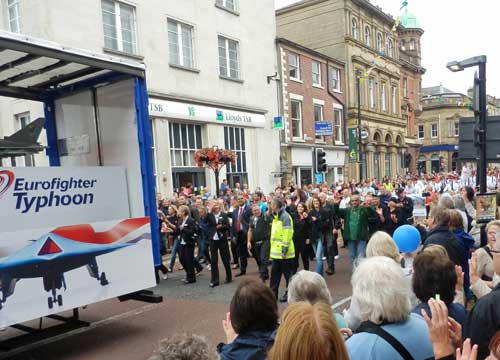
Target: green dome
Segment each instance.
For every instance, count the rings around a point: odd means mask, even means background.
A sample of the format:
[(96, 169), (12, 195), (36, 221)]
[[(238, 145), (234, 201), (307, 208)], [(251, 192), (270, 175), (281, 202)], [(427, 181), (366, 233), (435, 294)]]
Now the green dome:
[(400, 15), (399, 21), (400, 19), (400, 25), (408, 29), (413, 28), (420, 28), (420, 25), (416, 16), (408, 11), (406, 7), (405, 8), (404, 12)]

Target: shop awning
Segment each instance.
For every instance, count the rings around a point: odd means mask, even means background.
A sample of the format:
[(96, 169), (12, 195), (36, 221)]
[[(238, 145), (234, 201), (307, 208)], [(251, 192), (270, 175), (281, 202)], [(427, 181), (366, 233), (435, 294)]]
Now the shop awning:
[(436, 152), (441, 151), (458, 151), (458, 145), (454, 145), (442, 144), (442, 145), (422, 146), (420, 149), (420, 153)]
[(113, 73), (145, 78), (145, 68), (144, 64), (106, 55), (96, 54), (86, 51), (64, 46), (48, 41), (8, 32), (0, 31), (0, 96), (4, 96), (35, 100), (43, 100), (45, 96), (67, 86), (78, 83), (84, 80)]

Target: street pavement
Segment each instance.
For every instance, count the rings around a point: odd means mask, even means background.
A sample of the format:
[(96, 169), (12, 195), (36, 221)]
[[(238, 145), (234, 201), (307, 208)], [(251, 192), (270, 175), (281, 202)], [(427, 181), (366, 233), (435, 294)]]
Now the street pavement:
[[(124, 302), (114, 299), (90, 305), (80, 311), (80, 318), (91, 323), (89, 327), (81, 328), (9, 353), (0, 353), (0, 359), (31, 360), (87, 360), (91, 359), (108, 360), (136, 360), (147, 359), (157, 347), (160, 340), (178, 333), (189, 332), (205, 336), (214, 347), (225, 339), (222, 327), (222, 320), (229, 308), (229, 304), (241, 278), (236, 278), (232, 283), (210, 288), (210, 271), (205, 269), (197, 279), (197, 283), (185, 285), (180, 281), (184, 276), (184, 271), (176, 271), (170, 274), (168, 280), (163, 280), (153, 290), (165, 299), (161, 304), (150, 304), (133, 300)], [(349, 298), (351, 294), (350, 277), (350, 267), (346, 249), (341, 249), (341, 257), (336, 263), (336, 274), (326, 277), (327, 283), (333, 297), (333, 301), (336, 311), (340, 312), (349, 305)], [(249, 259), (249, 267), (245, 278), (259, 278), (254, 259)], [(23, 333), (10, 328), (0, 334), (0, 341)], [(26, 324), (37, 327), (40, 321), (36, 320)], [(54, 322), (43, 319), (43, 327)], [(284, 292), (284, 280), (282, 280), (280, 295)], [(224, 280), (224, 271), (221, 267), (221, 280)], [(315, 262), (311, 262), (311, 270), (314, 270)], [(287, 304), (280, 304), (281, 312)], [(239, 270), (232, 270), (235, 275)]]

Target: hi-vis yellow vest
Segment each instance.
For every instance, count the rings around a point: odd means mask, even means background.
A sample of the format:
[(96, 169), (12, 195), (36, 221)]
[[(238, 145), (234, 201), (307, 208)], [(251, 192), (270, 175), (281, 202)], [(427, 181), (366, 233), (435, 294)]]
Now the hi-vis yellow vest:
[[(272, 224), (271, 233), (270, 256), (271, 259), (290, 259), (295, 257), (295, 254), (293, 240), (293, 220), (283, 207), (276, 216), (275, 214)], [(286, 254), (283, 258), (282, 254)]]

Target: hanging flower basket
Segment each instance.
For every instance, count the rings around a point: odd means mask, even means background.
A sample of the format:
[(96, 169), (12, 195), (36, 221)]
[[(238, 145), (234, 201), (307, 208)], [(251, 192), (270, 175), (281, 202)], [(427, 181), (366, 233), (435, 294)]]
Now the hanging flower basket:
[(237, 156), (234, 151), (225, 149), (203, 148), (195, 152), (194, 156), (194, 160), (197, 166), (201, 168), (201, 167), (206, 166), (211, 168), (214, 170), (219, 168), (230, 163), (235, 164)]

